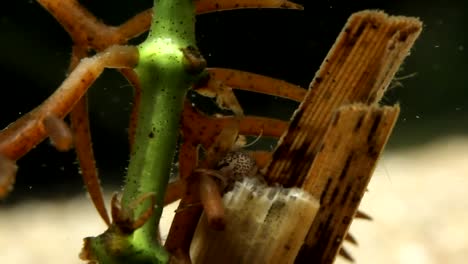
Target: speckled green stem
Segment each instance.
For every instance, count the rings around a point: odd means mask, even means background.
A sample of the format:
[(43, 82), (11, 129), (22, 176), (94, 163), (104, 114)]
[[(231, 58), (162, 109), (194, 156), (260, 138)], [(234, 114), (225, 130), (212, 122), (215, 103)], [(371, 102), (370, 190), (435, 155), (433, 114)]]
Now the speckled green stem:
[[(151, 192), (156, 194), (156, 209), (150, 218), (142, 227), (137, 229), (130, 235), (123, 234), (115, 224), (101, 236), (89, 239), (92, 254), (97, 255), (100, 263), (122, 263), (130, 261), (132, 263), (164, 263), (168, 261), (169, 256), (162, 246), (157, 243), (156, 236), (160, 217), (162, 212), (164, 197), (179, 135), (179, 124), (183, 107), (183, 102), (187, 91), (199, 76), (204, 67), (204, 63), (196, 64), (203, 59), (197, 60), (195, 44), (195, 12), (192, 0), (154, 0), (154, 13), (148, 38), (138, 47), (139, 53), (139, 63), (135, 69), (141, 83), (142, 93), (137, 124), (135, 141), (132, 152), (122, 199), (122, 208), (133, 211), (135, 219), (149, 208), (151, 199), (147, 199), (132, 209), (129, 205), (140, 196)], [(113, 252), (108, 251), (116, 251), (118, 256), (112, 256)]]
[[(140, 60), (136, 69), (142, 88), (142, 98), (139, 111), (135, 143), (131, 157), (127, 178), (122, 201), (124, 207), (139, 196), (149, 192), (155, 192), (157, 209), (153, 215), (142, 228), (136, 230), (133, 236), (133, 242), (144, 247), (155, 241), (156, 233), (163, 206), (164, 197), (179, 133), (179, 124), (185, 96), (194, 79), (193, 75), (187, 73), (184, 62), (184, 57), (181, 48), (195, 47), (195, 35), (194, 28), (195, 18), (192, 0), (154, 0), (153, 20), (148, 38), (139, 46)], [(138, 215), (147, 208), (148, 203), (142, 205), (134, 213)]]

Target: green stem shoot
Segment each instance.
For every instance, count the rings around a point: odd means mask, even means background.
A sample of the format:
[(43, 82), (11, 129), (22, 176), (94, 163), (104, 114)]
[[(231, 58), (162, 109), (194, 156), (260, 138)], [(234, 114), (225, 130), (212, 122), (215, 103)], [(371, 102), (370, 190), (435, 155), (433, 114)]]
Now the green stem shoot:
[[(152, 205), (149, 199), (131, 206), (133, 201), (145, 194), (155, 193), (155, 208), (153, 213), (143, 226), (137, 229), (130, 235), (122, 234), (122, 230), (113, 226), (100, 237), (107, 240), (111, 237), (116, 237), (113, 242), (104, 242), (107, 253), (94, 255), (106, 255), (106, 257), (100, 257), (101, 261), (107, 259), (117, 245), (118, 255), (124, 255), (127, 260), (133, 263), (164, 263), (168, 261), (168, 255), (162, 246), (157, 243), (156, 235), (163, 206), (165, 191), (167, 185), (179, 135), (179, 124), (186, 93), (196, 80), (204, 68), (204, 61), (196, 51), (195, 34), (195, 10), (192, 0), (154, 0), (153, 17), (148, 38), (138, 47), (139, 53), (139, 63), (135, 69), (141, 83), (142, 93), (137, 123), (135, 143), (131, 154), (129, 167), (122, 199), (122, 211), (132, 212), (131, 220), (137, 218), (145, 212)], [(104, 252), (96, 248), (96, 243), (90, 242), (93, 252)], [(110, 257), (113, 264), (116, 258)]]

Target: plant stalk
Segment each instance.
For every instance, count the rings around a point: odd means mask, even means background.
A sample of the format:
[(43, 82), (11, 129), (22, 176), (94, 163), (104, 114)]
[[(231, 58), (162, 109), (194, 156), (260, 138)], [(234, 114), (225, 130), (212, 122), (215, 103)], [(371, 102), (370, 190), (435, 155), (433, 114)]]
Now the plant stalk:
[[(114, 215), (113, 224), (105, 233), (95, 238), (86, 238), (82, 258), (96, 260), (100, 263), (167, 263), (170, 256), (157, 241), (157, 231), (163, 207), (165, 192), (168, 182), (179, 134), (179, 125), (185, 97), (188, 90), (200, 76), (205, 66), (205, 61), (197, 52), (195, 40), (195, 10), (192, 0), (154, 0), (153, 15), (150, 31), (146, 40), (138, 46), (139, 56), (139, 61), (135, 69), (141, 85), (141, 101), (139, 105), (135, 139), (130, 157), (130, 161), (121, 203), (121, 209)], [(128, 223), (132, 223), (149, 211), (150, 206), (154, 206), (154, 210), (151, 215), (141, 227), (137, 228)], [(137, 199), (149, 194), (154, 194), (154, 199)]]
[[(139, 196), (149, 192), (156, 192), (156, 207), (152, 216), (143, 226), (134, 232), (133, 237), (135, 244), (145, 248), (154, 243), (163, 206), (164, 197), (169, 177), (179, 133), (179, 124), (185, 96), (194, 79), (192, 75), (188, 74), (184, 66), (184, 55), (181, 49), (191, 46), (195, 48), (195, 33), (194, 28), (195, 16), (192, 0), (154, 0), (153, 17), (148, 38), (138, 47), (140, 54), (140, 61), (135, 69), (139, 77), (142, 89), (142, 94), (137, 124), (135, 143), (131, 154), (130, 163), (122, 200), (122, 207), (126, 207)], [(136, 216), (147, 209), (149, 202), (142, 204), (135, 209)]]

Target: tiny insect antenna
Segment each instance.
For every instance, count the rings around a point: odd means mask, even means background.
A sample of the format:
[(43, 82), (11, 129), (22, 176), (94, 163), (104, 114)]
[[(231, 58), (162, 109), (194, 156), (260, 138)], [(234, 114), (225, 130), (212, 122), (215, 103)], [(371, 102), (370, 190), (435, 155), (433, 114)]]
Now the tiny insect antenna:
[(263, 129), (262, 129), (259, 135), (251, 142), (246, 145), (245, 145), (241, 148), (247, 148), (254, 145), (255, 144), (259, 141), (263, 134)]

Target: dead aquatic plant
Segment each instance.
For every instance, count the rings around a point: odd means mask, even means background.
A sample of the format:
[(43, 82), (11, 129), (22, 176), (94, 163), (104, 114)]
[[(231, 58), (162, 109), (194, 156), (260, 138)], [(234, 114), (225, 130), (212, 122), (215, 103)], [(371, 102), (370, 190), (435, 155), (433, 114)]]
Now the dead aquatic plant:
[[(74, 40), (68, 76), (56, 91), (39, 106), (10, 125), (0, 132), (0, 196), (5, 197), (12, 188), (17, 168), (15, 162), (48, 136), (59, 151), (67, 151), (74, 145), (84, 182), (98, 212), (109, 227), (102, 235), (87, 238), (80, 257), (93, 263), (190, 263), (190, 249), (198, 262), (215, 262), (229, 254), (235, 263), (272, 258), (261, 254), (283, 252), (284, 261), (331, 263), (339, 251), (343, 257), (352, 258), (341, 247), (343, 239), (355, 243), (355, 239), (347, 232), (353, 217), (369, 218), (357, 209), (378, 158), (390, 134), (399, 112), (398, 106), (379, 107), (378, 102), (421, 30), (421, 24), (417, 19), (388, 16), (381, 12), (367, 11), (357, 13), (350, 18), (312, 82), (309, 90), (273, 78), (231, 69), (207, 68), (205, 60), (196, 48), (194, 24), (196, 14), (236, 8), (303, 8), (288, 1), (226, 0), (155, 0), (153, 10), (146, 10), (118, 26), (109, 26), (102, 23), (75, 0), (37, 0), (56, 19)], [(131, 149), (129, 168), (121, 200), (114, 196), (112, 200), (112, 222), (107, 213), (94, 161), (89, 130), (86, 91), (105, 68), (117, 68), (134, 87), (134, 106), (129, 127), (129, 138)], [(239, 188), (235, 181), (246, 176), (255, 176), (272, 186), (284, 186), (267, 190), (271, 193), (285, 193), (284, 188), (297, 187), (306, 202), (317, 205), (305, 222), (281, 237), (281, 244), (263, 240), (251, 247), (248, 259), (243, 259), (247, 253), (228, 246), (214, 257), (210, 254), (215, 236), (200, 237), (197, 227), (207, 218), (211, 227), (229, 232), (236, 224), (233, 216), (243, 215), (242, 206), (230, 207), (226, 197), (222, 198), (223, 191), (233, 189), (229, 197), (234, 197)], [(268, 94), (302, 102), (290, 123), (266, 117), (245, 116), (233, 92), (233, 88)], [(273, 154), (263, 151), (245, 152), (235, 146), (239, 135), (260, 135), (281, 138)], [(209, 116), (197, 110), (185, 97), (188, 89), (209, 97), (215, 97), (220, 108), (232, 110), (233, 116)], [(158, 224), (163, 206), (177, 199), (182, 199), (165, 245), (158, 238)], [(182, 142), (179, 148), (179, 179), (169, 184), (169, 175), (180, 131)], [(149, 29), (147, 40), (138, 46), (127, 46), (126, 42)], [(272, 233), (277, 225), (269, 220), (260, 223), (258, 231)], [(279, 220), (288, 222), (291, 215), (280, 210)], [(278, 205), (276, 200), (267, 206), (269, 212)], [(71, 121), (71, 129), (62, 119), (68, 115)], [(204, 158), (199, 160), (200, 147), (205, 150)], [(200, 245), (191, 249), (192, 238)], [(269, 250), (255, 250), (266, 246), (270, 245)], [(203, 208), (206, 214), (199, 223)]]

